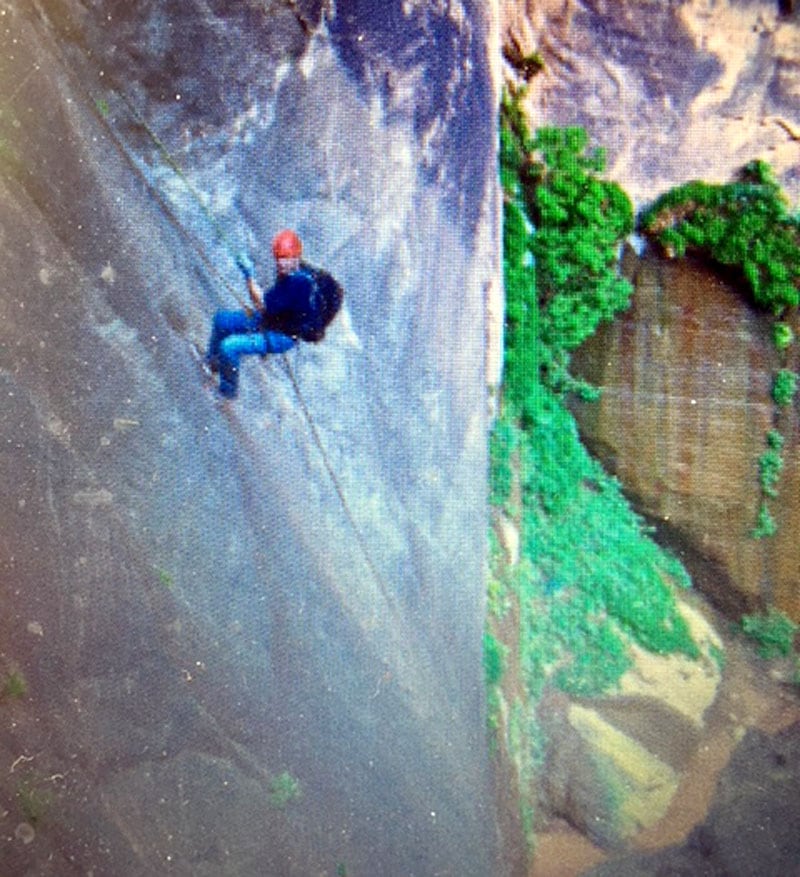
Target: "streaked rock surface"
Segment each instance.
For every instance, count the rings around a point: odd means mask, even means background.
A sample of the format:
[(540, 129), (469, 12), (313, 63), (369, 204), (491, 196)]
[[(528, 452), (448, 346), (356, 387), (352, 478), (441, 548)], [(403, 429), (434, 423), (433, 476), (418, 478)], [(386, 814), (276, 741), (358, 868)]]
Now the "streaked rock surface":
[[(741, 290), (702, 265), (664, 261), (651, 255), (641, 261), (629, 253), (626, 267), (636, 286), (632, 307), (612, 325), (603, 327), (576, 355), (575, 368), (604, 389), (598, 403), (576, 403), (576, 413), (586, 442), (624, 486), (693, 573), (694, 581), (718, 606), (732, 613), (755, 610), (765, 601), (772, 601), (793, 617), (800, 618), (800, 556), (795, 535), (800, 524), (800, 475), (796, 404), (777, 413), (770, 394), (774, 374), (783, 364), (772, 342), (770, 318), (747, 305)], [(784, 466), (778, 485), (778, 497), (769, 504), (778, 526), (776, 536), (752, 539), (761, 499), (758, 459), (767, 448), (766, 433), (775, 426), (785, 435)], [(800, 366), (796, 350), (790, 349), (786, 367), (797, 371)]]
[[(24, 676), (26, 694), (2, 703), (0, 872), (20, 874), (297, 874), (492, 874), (496, 846), (485, 740), (481, 651), (484, 597), (487, 298), (499, 289), (493, 11), (487, 4), (385, 3), (239, 3), (45, 0), (1, 6), (0, 239), (5, 278), (0, 303), (0, 495), (5, 512), (0, 537), (0, 671)], [(268, 283), (270, 235), (287, 224), (301, 232), (309, 260), (330, 269), (347, 289), (347, 307), (323, 344), (243, 367), (241, 398), (224, 410), (203, 384), (190, 345), (204, 343), (214, 308), (238, 304), (244, 292), (232, 255), (248, 248)], [(287, 773), (301, 794), (275, 807), (275, 784)], [(35, 840), (14, 838), (14, 825), (31, 821), (35, 810)]]

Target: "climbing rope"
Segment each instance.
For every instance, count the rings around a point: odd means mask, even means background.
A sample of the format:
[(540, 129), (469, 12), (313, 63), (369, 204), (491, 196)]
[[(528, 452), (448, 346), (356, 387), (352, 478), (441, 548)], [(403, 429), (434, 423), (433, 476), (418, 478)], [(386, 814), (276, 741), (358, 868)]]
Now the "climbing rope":
[(205, 203), (202, 192), (194, 185), (170, 152), (166, 145), (139, 111), (119, 87), (115, 85), (113, 92), (122, 102), (134, 120), (148, 136), (155, 146), (160, 156), (178, 178), (195, 201), (220, 240), (234, 259), (236, 254), (223, 226)]
[[(82, 94), (137, 177), (141, 180), (177, 231), (189, 244), (206, 268), (239, 300), (239, 293), (206, 254), (203, 242), (190, 233), (165, 197), (137, 163), (125, 141), (112, 124), (107, 104), (97, 99), (65, 64), (76, 90)], [(371, 549), (354, 516), (341, 482), (336, 473), (304, 396), (288, 356), (284, 353), (282, 357), (286, 371), (321, 459), (349, 524), (354, 533), (366, 563), (387, 603), (392, 607), (396, 605), (392, 593), (372, 556)], [(218, 219), (206, 205), (202, 194), (193, 184), (166, 145), (139, 111), (127, 97), (120, 86), (109, 79), (108, 91), (121, 101), (132, 119), (148, 137), (165, 163), (182, 183), (191, 197), (195, 200), (220, 241), (234, 259), (235, 254), (229, 238)]]
[[(101, 108), (105, 105), (80, 86), (117, 147), (135, 173), (142, 181), (180, 235), (185, 238), (208, 271), (241, 303), (239, 292), (205, 252), (203, 243), (186, 228), (173, 208), (159, 190), (154, 181), (148, 178), (133, 156), (127, 145), (111, 123), (109, 111)], [(235, 260), (235, 253), (230, 241), (219, 221), (205, 204), (202, 194), (193, 184), (161, 139), (117, 85), (109, 89), (125, 106), (134, 122), (141, 128), (156, 147), (158, 153), (185, 187), (190, 196), (195, 200), (220, 241)]]
[(331, 463), (314, 420), (302, 394), (296, 377), (288, 357), (284, 352), (282, 356), (286, 370), (293, 387), (315, 443), (319, 449), (320, 455), (347, 518), (355, 534), (369, 569), (379, 585), (382, 593), (387, 602), (394, 606), (394, 600), (385, 580), (374, 562), (369, 544), (363, 534), (354, 517), (339, 479)]

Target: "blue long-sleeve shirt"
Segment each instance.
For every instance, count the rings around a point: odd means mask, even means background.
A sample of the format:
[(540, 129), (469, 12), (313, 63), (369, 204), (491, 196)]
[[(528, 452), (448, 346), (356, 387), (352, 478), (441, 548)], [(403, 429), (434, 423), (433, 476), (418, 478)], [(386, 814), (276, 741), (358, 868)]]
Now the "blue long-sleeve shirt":
[(313, 275), (303, 263), (299, 269), (287, 275), (280, 276), (273, 286), (264, 295), (264, 313), (262, 321), (265, 328), (293, 337), (302, 337), (305, 328), (315, 315), (316, 286)]
[(343, 291), (337, 282), (326, 272), (302, 262), (297, 271), (279, 277), (275, 284), (264, 294), (264, 312), (261, 323), (264, 328), (308, 341), (320, 341), (324, 335), (325, 328), (337, 313), (342, 303)]

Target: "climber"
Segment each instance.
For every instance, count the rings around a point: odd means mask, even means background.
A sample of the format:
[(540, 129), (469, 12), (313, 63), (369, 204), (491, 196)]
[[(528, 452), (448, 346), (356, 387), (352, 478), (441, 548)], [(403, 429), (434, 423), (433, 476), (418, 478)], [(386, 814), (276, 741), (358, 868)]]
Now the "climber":
[(301, 261), (302, 243), (295, 231), (283, 230), (276, 235), (272, 244), (277, 276), (274, 284), (265, 294), (256, 280), (254, 264), (248, 255), (239, 255), (237, 263), (245, 278), (252, 307), (239, 310), (220, 310), (214, 316), (211, 334), (205, 357), (206, 364), (211, 371), (219, 373), (219, 392), (230, 399), (237, 395), (240, 358), (244, 355), (284, 353), (296, 345), (298, 340), (317, 342), (322, 340), (326, 328), (341, 307), (344, 292), (331, 275)]

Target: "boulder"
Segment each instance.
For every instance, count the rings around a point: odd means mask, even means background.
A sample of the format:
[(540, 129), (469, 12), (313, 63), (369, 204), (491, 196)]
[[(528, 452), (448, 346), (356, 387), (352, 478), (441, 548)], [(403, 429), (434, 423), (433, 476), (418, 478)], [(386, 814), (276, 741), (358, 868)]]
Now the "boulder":
[(585, 877), (635, 877), (645, 874), (701, 875), (705, 877), (743, 877), (754, 874), (795, 874), (800, 853), (800, 824), (796, 803), (800, 794), (800, 779), (797, 768), (800, 751), (800, 724), (795, 724), (773, 736), (757, 730), (749, 731), (737, 748), (731, 761), (721, 776), (709, 815), (703, 824), (694, 829), (685, 843), (654, 853), (639, 853), (618, 857), (587, 872)]
[(545, 701), (541, 709), (547, 749), (543, 778), (545, 811), (561, 817), (606, 849), (623, 846), (643, 830), (655, 824), (665, 815), (677, 791), (681, 777), (701, 740), (705, 714), (714, 701), (722, 678), (719, 663), (722, 644), (713, 629), (699, 612), (684, 602), (679, 605), (701, 651), (701, 657), (694, 661), (677, 655), (659, 656), (631, 646), (634, 664), (621, 679), (617, 690), (600, 699), (570, 700), (561, 696)]

